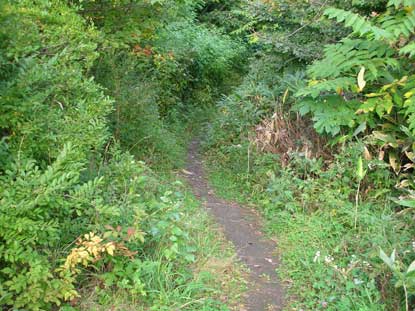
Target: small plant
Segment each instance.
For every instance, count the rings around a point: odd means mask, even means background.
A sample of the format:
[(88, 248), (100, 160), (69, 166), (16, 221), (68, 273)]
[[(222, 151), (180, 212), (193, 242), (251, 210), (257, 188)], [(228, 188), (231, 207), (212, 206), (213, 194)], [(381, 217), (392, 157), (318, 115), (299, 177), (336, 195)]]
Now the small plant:
[(395, 287), (399, 288), (403, 288), (405, 296), (405, 310), (408, 311), (410, 310), (409, 305), (409, 295), (415, 294), (415, 260), (407, 266), (405, 266), (402, 261), (398, 260), (396, 254), (396, 250), (393, 250), (390, 256), (386, 255), (386, 254), (381, 248), (380, 251), (379, 256), (382, 260), (391, 270), (393, 274), (396, 279), (395, 283)]
[(357, 163), (356, 172), (356, 177), (358, 184), (356, 192), (355, 201), (355, 209), (354, 226), (355, 230), (357, 228), (358, 214), (359, 199), (361, 184), (363, 180), (367, 173), (367, 172), (368, 171), (363, 168), (363, 160), (361, 156), (358, 159)]
[[(103, 259), (104, 255), (114, 256), (115, 252), (124, 256), (132, 258), (136, 253), (130, 251), (124, 244), (111, 241), (105, 241), (99, 236), (91, 232), (77, 239), (76, 247), (71, 250), (60, 270), (63, 272), (69, 272), (72, 274), (79, 274), (81, 271), (78, 266), (81, 265), (87, 268), (91, 263), (95, 263)], [(132, 229), (128, 230), (130, 237), (134, 234)]]
[(334, 19), (352, 29), (352, 33), (336, 44), (326, 45), (323, 59), (315, 61), (308, 69), (309, 83), (307, 87), (298, 89), (296, 95), (298, 99), (294, 109), (303, 115), (310, 114), (316, 129), (319, 133), (336, 137), (336, 142), (349, 140), (359, 135), (371, 134), (374, 146), (381, 146), (382, 152), (387, 149), (385, 160), (389, 160), (392, 169), (399, 175), (401, 163), (408, 161), (406, 153), (412, 151), (414, 139), (414, 98), (415, 77), (412, 70), (414, 51), (413, 37), (415, 32), (415, 1), (396, 1), (390, 0), (380, 12), (374, 11), (368, 16), (363, 16), (347, 10), (332, 8), (326, 9), (324, 14), (330, 19)]

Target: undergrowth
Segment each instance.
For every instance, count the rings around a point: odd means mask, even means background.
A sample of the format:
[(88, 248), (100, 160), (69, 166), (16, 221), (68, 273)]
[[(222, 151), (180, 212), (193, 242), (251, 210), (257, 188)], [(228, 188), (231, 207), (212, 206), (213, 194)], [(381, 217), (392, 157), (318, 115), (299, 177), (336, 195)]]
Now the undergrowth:
[[(159, 220), (150, 230), (156, 235), (164, 235), (169, 232), (164, 243), (152, 243), (151, 252), (145, 251), (139, 260), (131, 263), (131, 267), (115, 266), (111, 273), (92, 275), (86, 286), (81, 288), (82, 298), (79, 302), (79, 310), (101, 310), (105, 309), (122, 310), (200, 310), (208, 311), (221, 310), (238, 310), (241, 296), (245, 289), (245, 272), (243, 266), (238, 263), (232, 246), (224, 239), (223, 235), (190, 192), (186, 190), (184, 184), (177, 183), (177, 194), (183, 202), (177, 211), (171, 210), (176, 225), (172, 225), (166, 220)], [(136, 278), (140, 280), (141, 288), (141, 295), (132, 295), (125, 278)], [(68, 305), (64, 310), (73, 310)], [(108, 287), (109, 284), (117, 285)]]
[(362, 196), (357, 215), (357, 228), (354, 227), (355, 211), (354, 199), (357, 189), (357, 182), (355, 176), (355, 164), (361, 151), (361, 146), (356, 145), (345, 148), (327, 168), (320, 162), (299, 156), (293, 159), (287, 167), (283, 167), (270, 156), (255, 153), (251, 154), (251, 169), (249, 174), (246, 170), (248, 160), (246, 150), (240, 152), (226, 153), (227, 159), (220, 158), (221, 153), (217, 149), (208, 155), (211, 181), (219, 195), (238, 200), (247, 204), (252, 204), (260, 210), (265, 220), (265, 230), (278, 241), (278, 251), (282, 258), (278, 273), (287, 286), (290, 299), (287, 308), (293, 307), (297, 310), (396, 310), (400, 308), (402, 293), (390, 284), (391, 273), (379, 257), (379, 248), (390, 250), (395, 249), (400, 259), (407, 262), (414, 257), (412, 238), (414, 233), (407, 224), (412, 216), (406, 214), (396, 215), (390, 200), (390, 188), (393, 182), (382, 162), (375, 160), (365, 163), (370, 168), (361, 191)]
[(188, 140), (192, 133), (190, 123), (202, 119), (204, 108), (234, 82), (226, 79), (230, 71), (237, 77), (245, 47), (234, 37), (198, 22), (197, 12), (205, 3), (201, 1), (83, 1), (71, 0), (7, 1), (0, 1), (0, 307), (5, 310), (54, 310), (60, 308), (68, 310), (136, 309), (151, 310), (229, 310), (243, 285), (239, 270), (234, 264), (232, 252), (174, 174), (174, 170), (183, 167)]
[(282, 263), (278, 273), (287, 283), (289, 298), (287, 309), (304, 310), (411, 310), (415, 302), (415, 260), (413, 215), (414, 207), (414, 143), (413, 118), (415, 2), (411, 0), (306, 2), (282, 0), (248, 4), (250, 25), (255, 30), (249, 38), (256, 47), (249, 71), (240, 85), (230, 94), (218, 102), (217, 111), (208, 128), (205, 144), (212, 180), (219, 193), (255, 205), (264, 215), (267, 233), (278, 238)]
[(221, 194), (255, 204), (265, 217), (268, 234), (279, 236), (282, 264), (279, 273), (287, 283), (291, 306), (299, 310), (409, 310), (415, 303), (415, 266), (413, 214), (415, 207), (415, 106), (414, 45), (415, 27), (415, 0), (343, 0), (313, 1), (291, 0), (259, 1), (235, 0), (93, 0), (6, 0), (0, 2), (0, 303), (3, 309), (24, 310), (84, 309), (155, 310), (226, 310), (234, 306), (243, 286), (240, 269), (233, 263), (231, 251), (174, 173), (184, 167), (188, 141), (207, 118), (211, 120), (204, 139), (213, 179)]

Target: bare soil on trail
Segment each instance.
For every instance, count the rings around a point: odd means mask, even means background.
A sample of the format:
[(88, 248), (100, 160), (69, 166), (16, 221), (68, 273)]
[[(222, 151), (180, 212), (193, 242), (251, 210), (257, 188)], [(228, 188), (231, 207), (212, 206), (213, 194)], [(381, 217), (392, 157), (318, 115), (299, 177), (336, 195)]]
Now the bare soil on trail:
[(201, 200), (210, 213), (222, 228), (227, 239), (233, 243), (240, 259), (248, 267), (250, 271), (248, 287), (248, 291), (245, 303), (245, 310), (252, 311), (271, 311), (282, 310), (284, 296), (282, 287), (277, 277), (276, 272), (279, 262), (275, 255), (276, 246), (274, 242), (264, 236), (261, 231), (261, 221), (259, 216), (255, 212), (236, 203), (227, 201), (217, 197), (212, 189), (209, 185), (204, 172), (202, 160), (198, 151), (199, 147), (199, 140), (194, 140), (191, 144), (189, 149), (186, 176), (191, 186), (196, 197)]

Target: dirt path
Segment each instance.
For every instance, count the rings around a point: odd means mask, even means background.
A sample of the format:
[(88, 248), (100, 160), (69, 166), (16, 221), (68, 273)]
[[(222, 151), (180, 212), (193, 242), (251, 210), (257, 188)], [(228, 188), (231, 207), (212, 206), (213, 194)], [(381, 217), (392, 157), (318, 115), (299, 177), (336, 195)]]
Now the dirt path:
[(275, 270), (278, 266), (278, 260), (273, 254), (276, 246), (274, 242), (264, 237), (260, 231), (260, 219), (254, 212), (235, 203), (226, 201), (216, 197), (209, 185), (205, 176), (200, 156), (198, 152), (199, 142), (196, 140), (191, 143), (188, 156), (187, 174), (187, 178), (193, 189), (194, 194), (200, 199), (222, 227), (226, 236), (234, 245), (241, 260), (249, 267), (250, 271), (249, 289), (245, 305), (247, 310), (252, 311), (281, 310), (283, 302), (283, 291), (276, 275)]

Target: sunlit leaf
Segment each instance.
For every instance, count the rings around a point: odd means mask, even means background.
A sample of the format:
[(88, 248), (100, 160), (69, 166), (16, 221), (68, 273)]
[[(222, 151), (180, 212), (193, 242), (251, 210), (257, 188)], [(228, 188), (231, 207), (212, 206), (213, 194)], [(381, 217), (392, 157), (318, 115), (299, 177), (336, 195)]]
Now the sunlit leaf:
[(366, 83), (366, 82), (364, 78), (365, 72), (365, 67), (361, 67), (361, 69), (358, 75), (357, 80), (359, 88), (359, 91), (363, 91), (364, 87), (365, 89)]

